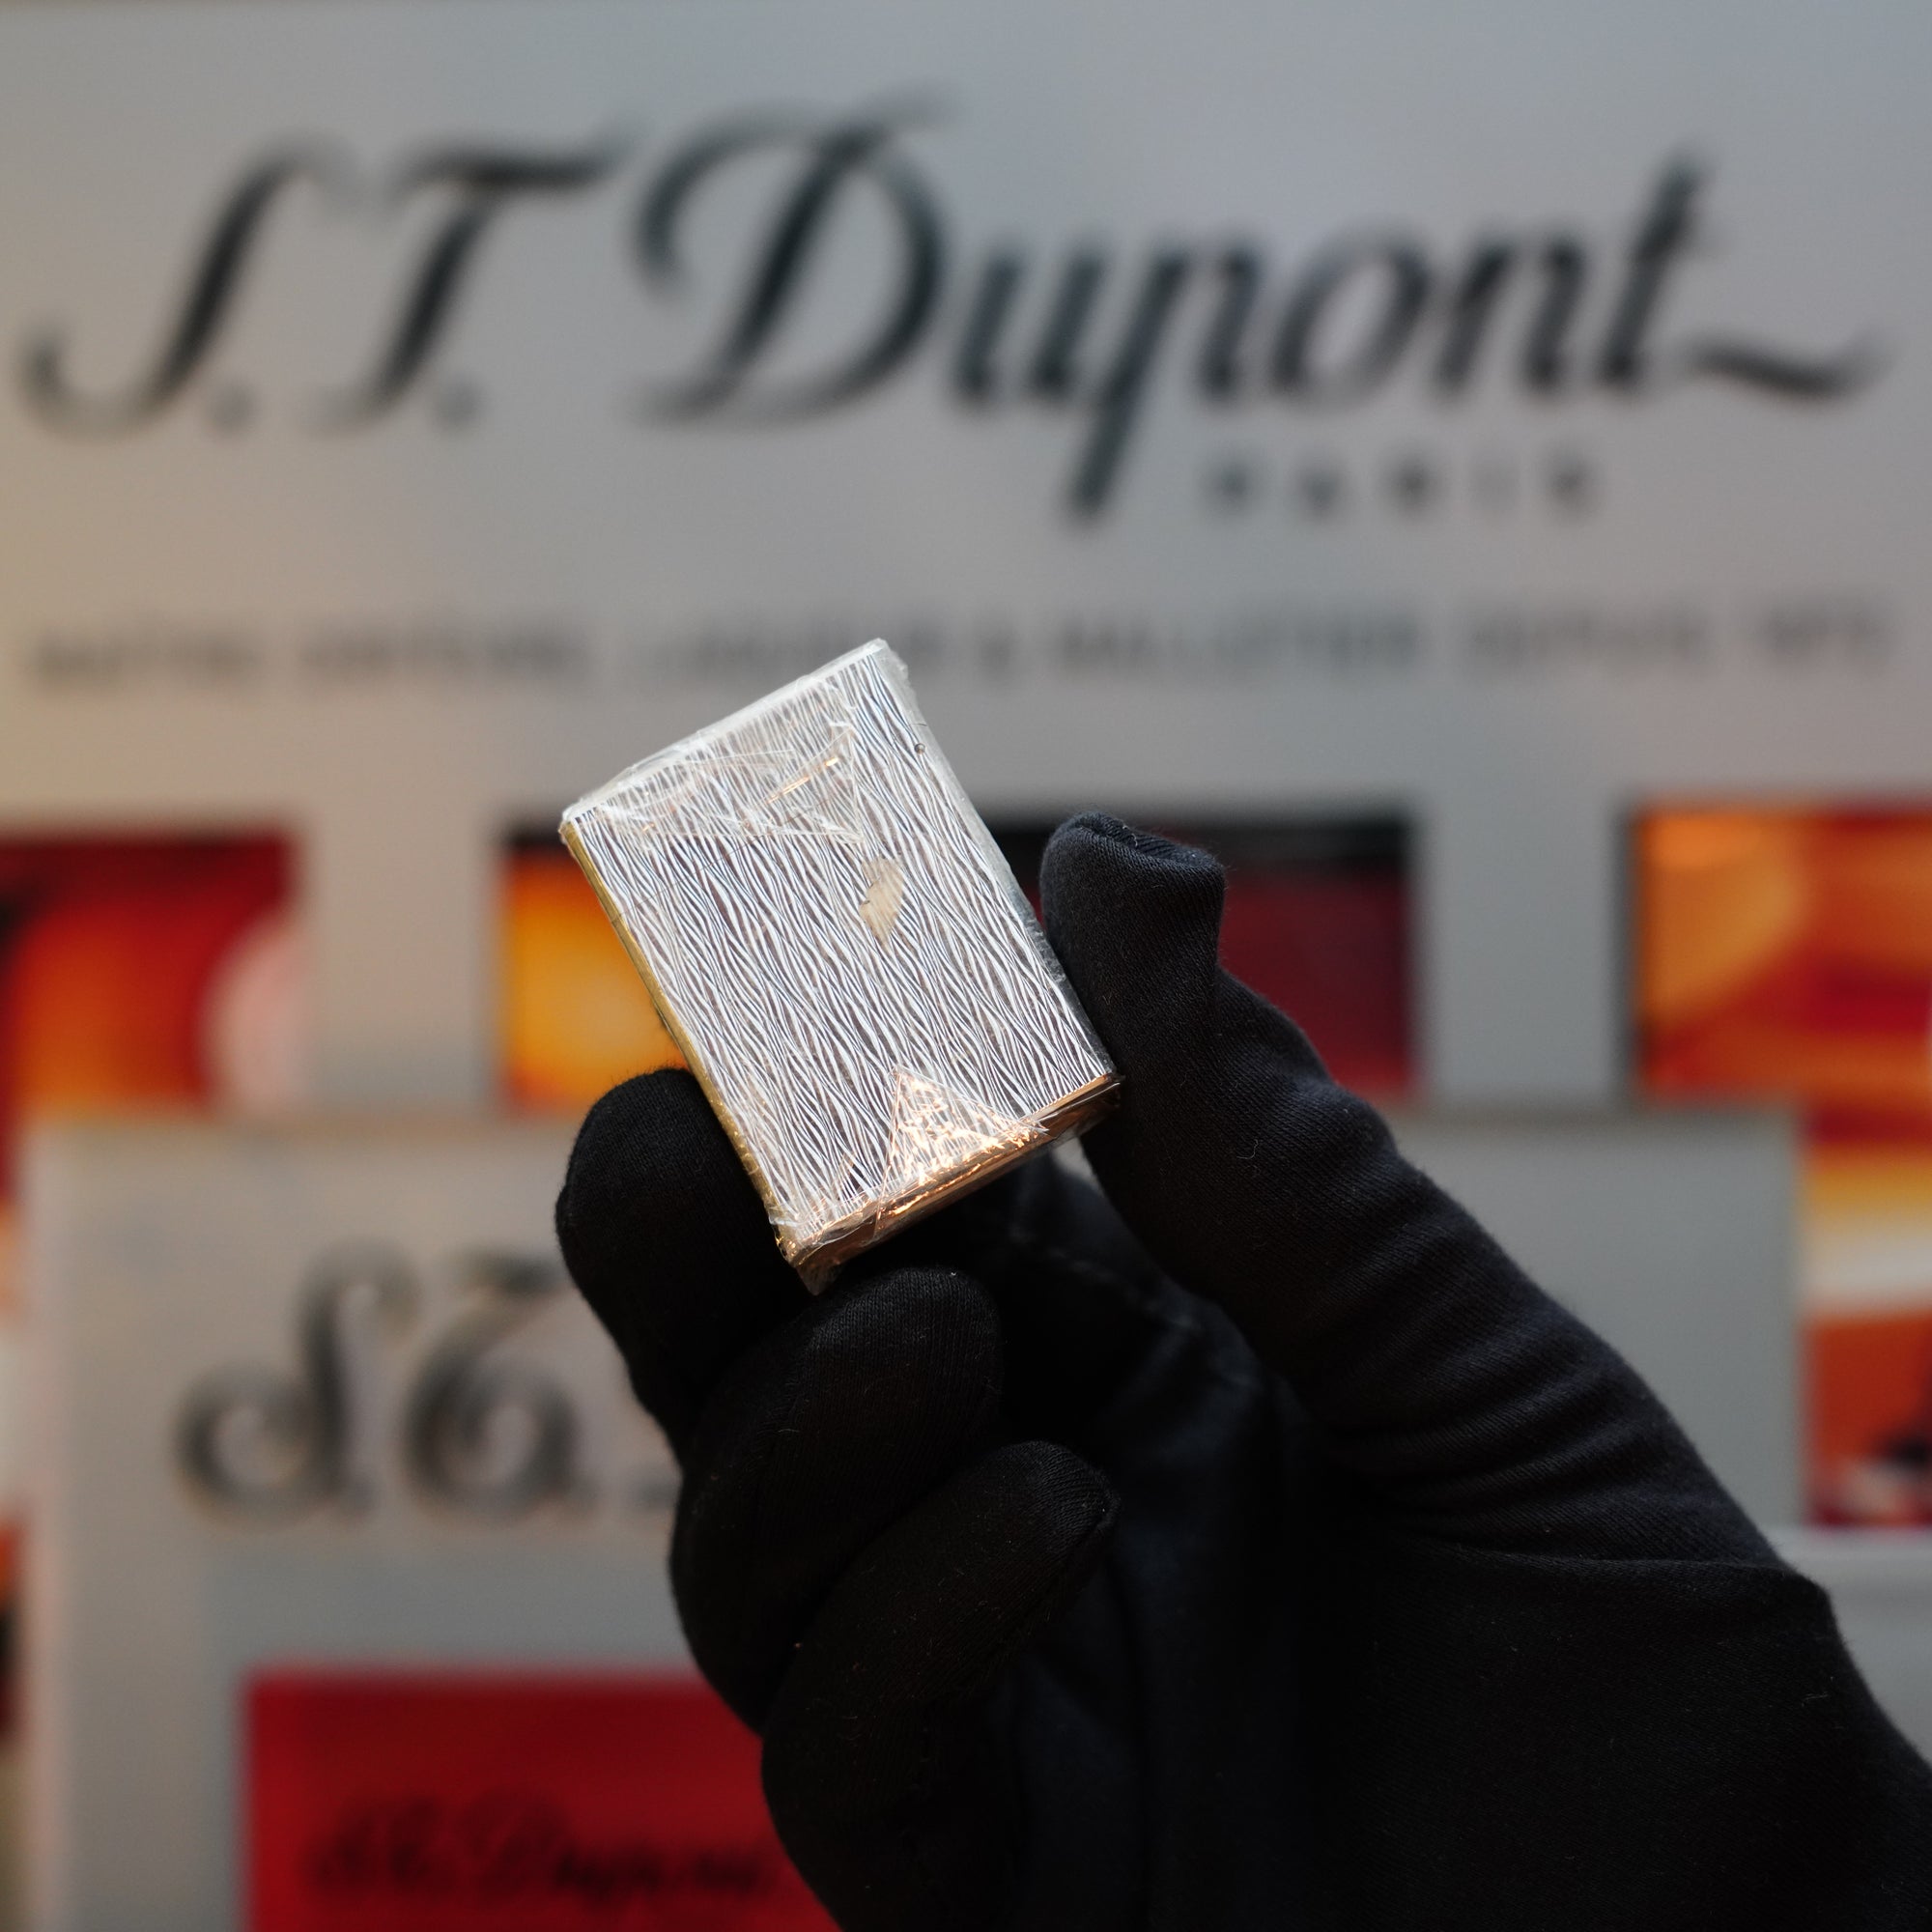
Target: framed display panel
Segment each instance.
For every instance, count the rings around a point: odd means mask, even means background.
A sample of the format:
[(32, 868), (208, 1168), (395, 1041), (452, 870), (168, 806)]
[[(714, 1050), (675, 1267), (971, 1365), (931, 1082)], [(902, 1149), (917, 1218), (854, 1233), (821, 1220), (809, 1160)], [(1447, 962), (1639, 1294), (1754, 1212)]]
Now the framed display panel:
[(1832, 1522), (1932, 1525), (1932, 803), (1660, 803), (1633, 830), (1634, 1017), (1637, 1081), (1654, 1097), (1756, 1097), (1801, 1110), (1807, 1137), (1802, 1268), (1809, 1447), (1808, 1488), (1813, 1515)]
[[(242, 1752), (248, 1688), (268, 1673), (305, 1679), (396, 1669), (520, 1677), (688, 1670), (664, 1568), (675, 1471), (601, 1329), (562, 1276), (550, 1218), (569, 1134), (561, 1123), (230, 1128), (185, 1121), (47, 1126), (35, 1134), (26, 1162), (36, 1433), (28, 1464), (35, 1550), (28, 1568), (29, 1923), (60, 1932), (217, 1932), (242, 1924), (253, 1772)], [(267, 1775), (321, 1832), (353, 1772), (372, 1804), (409, 1795), (384, 1780), (402, 1760), (313, 1766), (322, 1786), (305, 1785), (287, 1732), (260, 1735)], [(454, 1763), (432, 1796), (467, 1804), (476, 1794)], [(448, 1723), (489, 1728), (488, 1701)], [(604, 1813), (573, 1813), (601, 1842)], [(571, 1793), (531, 1767), (552, 1803)], [(665, 1766), (639, 1764), (640, 1791)]]

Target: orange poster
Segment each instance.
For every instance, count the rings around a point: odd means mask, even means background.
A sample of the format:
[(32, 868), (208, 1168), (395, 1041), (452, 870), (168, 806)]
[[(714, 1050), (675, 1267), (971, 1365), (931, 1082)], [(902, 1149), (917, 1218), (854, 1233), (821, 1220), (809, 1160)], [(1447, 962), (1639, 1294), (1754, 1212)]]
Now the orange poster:
[(1785, 809), (1705, 807), (1656, 810), (1640, 822), (1635, 838), (1636, 985), (1641, 1083), (1651, 1094), (1784, 1099), (1802, 1108), (1807, 1132), (1803, 1266), (1808, 1391), (1809, 1483), (1814, 1514), (1827, 1521), (1932, 1523), (1932, 806)]

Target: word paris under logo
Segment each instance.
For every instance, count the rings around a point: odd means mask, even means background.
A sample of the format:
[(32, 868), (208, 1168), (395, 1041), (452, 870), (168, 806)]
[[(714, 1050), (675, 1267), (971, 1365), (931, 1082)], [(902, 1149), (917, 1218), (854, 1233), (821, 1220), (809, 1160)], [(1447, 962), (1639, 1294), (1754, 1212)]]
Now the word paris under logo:
[[(1829, 404), (1867, 385), (1884, 364), (1877, 342), (1862, 332), (1819, 348), (1781, 340), (1775, 323), (1692, 331), (1672, 325), (1672, 294), (1681, 277), (1715, 274), (1705, 223), (1708, 172), (1689, 157), (1665, 158), (1623, 227), (1605, 242), (1578, 223), (1482, 230), (1442, 246), (1398, 223), (1348, 229), (1290, 245), (1215, 229), (1135, 242), (975, 241), (952, 231), (942, 187), (919, 151), (933, 110), (906, 104), (828, 118), (771, 110), (720, 121), (658, 151), (607, 141), (565, 152), (481, 143), (430, 147), (375, 167), (329, 142), (292, 143), (255, 159), (227, 187), (173, 286), (182, 290), (144, 367), (115, 383), (91, 372), (85, 327), (71, 322), (43, 329), (24, 346), (23, 394), (39, 419), (63, 433), (122, 435), (157, 422), (204, 387), (210, 419), (238, 427), (253, 406), (245, 384), (214, 382), (224, 343), (256, 280), (275, 272), (291, 202), (305, 195), (383, 247), (407, 224), (412, 241), (369, 318), (366, 353), (350, 372), (322, 372), (304, 412), (320, 430), (369, 431), (424, 391), (447, 421), (466, 413), (465, 387), (434, 382), (461, 312), (490, 299), (493, 236), (586, 197), (611, 198), (611, 236), (642, 302), (696, 306), (707, 332), (692, 365), (639, 382), (633, 410), (647, 424), (776, 424), (823, 417), (922, 379), (960, 409), (992, 421), (1012, 411), (1052, 412), (1067, 423), (1072, 444), (1064, 500), (1075, 517), (1095, 518), (1114, 500), (1157, 384), (1222, 415), (1240, 410), (1341, 411), (1405, 381), (1445, 405), (1489, 383), (1550, 403), (1594, 393), (1637, 404), (1702, 381), (1785, 403)], [(835, 287), (859, 272), (877, 287)]]

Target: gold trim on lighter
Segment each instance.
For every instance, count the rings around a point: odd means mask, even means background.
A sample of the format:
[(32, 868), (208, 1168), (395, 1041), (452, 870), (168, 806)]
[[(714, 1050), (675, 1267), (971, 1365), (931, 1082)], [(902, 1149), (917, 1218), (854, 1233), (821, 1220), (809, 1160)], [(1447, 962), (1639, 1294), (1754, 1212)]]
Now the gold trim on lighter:
[(931, 738), (898, 658), (876, 640), (633, 767), (570, 808), (560, 829), (765, 1204), (781, 1251), (814, 1290), (865, 1248), (1094, 1122), (1120, 1083), (1001, 853)]

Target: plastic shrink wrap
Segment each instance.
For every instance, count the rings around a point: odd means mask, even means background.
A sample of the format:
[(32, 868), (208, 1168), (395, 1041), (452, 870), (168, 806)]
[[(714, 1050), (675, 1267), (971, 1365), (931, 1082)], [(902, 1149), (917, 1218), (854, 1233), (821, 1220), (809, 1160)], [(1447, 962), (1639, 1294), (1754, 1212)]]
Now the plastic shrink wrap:
[(1119, 1082), (1005, 862), (920, 717), (903, 664), (876, 640), (626, 771), (569, 809), (561, 829), (764, 1200), (782, 1254), (817, 1289), (852, 1255), (1094, 1120)]

